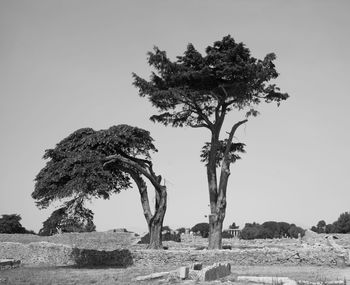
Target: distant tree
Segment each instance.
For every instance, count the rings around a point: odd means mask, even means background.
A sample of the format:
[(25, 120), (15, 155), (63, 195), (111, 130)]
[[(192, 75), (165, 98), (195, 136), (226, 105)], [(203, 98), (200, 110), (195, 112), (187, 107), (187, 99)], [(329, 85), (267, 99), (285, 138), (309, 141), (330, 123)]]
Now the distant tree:
[(0, 220), (0, 233), (5, 233), (9, 234), (20, 233), (24, 234), (25, 233), (35, 233), (32, 231), (28, 231), (22, 226), (20, 222), (21, 220), (21, 216), (17, 214), (9, 214), (11, 215), (4, 214)]
[(256, 239), (260, 238), (261, 234), (263, 230), (261, 225), (257, 223), (253, 222), (255, 223), (246, 223), (243, 229), (242, 229), (240, 237), (243, 239), (248, 240)]
[(84, 208), (83, 204), (85, 199), (79, 197), (64, 204), (66, 205), (54, 211), (51, 215), (43, 224), (43, 228), (39, 231), (39, 235), (47, 236), (50, 235), (57, 234), (60, 229), (63, 232), (91, 232), (96, 230), (96, 227), (93, 222), (93, 213), (91, 210)]
[(207, 223), (200, 223), (196, 224), (196, 225), (192, 227), (191, 231), (195, 233), (198, 233), (198, 231), (203, 238), (207, 238), (209, 233), (209, 224)]
[[(332, 224), (327, 224), (325, 228), (325, 233), (329, 234), (330, 233), (335, 233), (337, 232), (337, 228), (336, 225)], [(312, 227), (314, 228), (317, 230), (317, 228), (316, 227)], [(312, 228), (310, 229), (313, 230)]]
[[(49, 160), (36, 177), (35, 189), (32, 196), (40, 208), (46, 208), (54, 201), (68, 198), (72, 200), (81, 199), (101, 198), (108, 199), (110, 195), (131, 187), (131, 180), (135, 182), (139, 190), (141, 202), (151, 237), (149, 247), (154, 248), (162, 248), (161, 230), (166, 209), (166, 187), (161, 184), (162, 178), (154, 173), (150, 155), (157, 150), (153, 144), (153, 140), (148, 131), (139, 128), (126, 125), (118, 125), (105, 130), (95, 131), (90, 128), (79, 129), (57, 144), (55, 148), (46, 150), (44, 158)], [(154, 186), (156, 200), (154, 212), (152, 213), (149, 201), (145, 178)], [(67, 223), (65, 227), (74, 227), (74, 225)]]
[(298, 238), (299, 234), (304, 237), (305, 232), (302, 228), (298, 227), (294, 224), (289, 224), (284, 222), (280, 222), (268, 221), (261, 225), (257, 223), (246, 223), (244, 227), (241, 232), (241, 238), (250, 240), (251, 239), (265, 239), (280, 238), (285, 237)]
[(186, 232), (186, 228), (182, 227), (180, 228), (178, 228), (177, 231), (181, 234)]
[(350, 212), (345, 212), (341, 214), (340, 215), (337, 220), (334, 224), (334, 228), (335, 227), (337, 233), (350, 233)]
[[(243, 43), (237, 43), (230, 35), (206, 48), (204, 57), (192, 44), (189, 44), (183, 56), (178, 56), (176, 61), (171, 61), (164, 52), (155, 47), (153, 52), (148, 52), (148, 63), (155, 70), (148, 81), (134, 74), (134, 84), (139, 90), (140, 96), (147, 97), (158, 110), (159, 114), (152, 116), (150, 120), (175, 127), (188, 126), (194, 128), (205, 128), (210, 132), (211, 140), (204, 145), (201, 156), (202, 161), (206, 162), (208, 186), (210, 199), (209, 232), (209, 249), (221, 248), (222, 242), (222, 227), (226, 212), (226, 193), (231, 164), (240, 158), (239, 153), (244, 152), (244, 144), (233, 141), (237, 129), (247, 122), (247, 118), (259, 114), (255, 107), (262, 102), (275, 102), (279, 105), (281, 101), (286, 100), (289, 96), (285, 93), (281, 93), (279, 88), (274, 84), (269, 84), (270, 81), (276, 79), (278, 75), (273, 62), (276, 58), (274, 53), (267, 54), (263, 60), (259, 60), (251, 56), (249, 49), (245, 47)], [(226, 115), (234, 110), (241, 115), (244, 110), (246, 115), (233, 124), (226, 139), (220, 139)], [(221, 165), (220, 178), (217, 177), (217, 169)]]
[(317, 227), (317, 232), (320, 233), (325, 233), (326, 229), (326, 222), (324, 220), (320, 220), (317, 224), (316, 229)]

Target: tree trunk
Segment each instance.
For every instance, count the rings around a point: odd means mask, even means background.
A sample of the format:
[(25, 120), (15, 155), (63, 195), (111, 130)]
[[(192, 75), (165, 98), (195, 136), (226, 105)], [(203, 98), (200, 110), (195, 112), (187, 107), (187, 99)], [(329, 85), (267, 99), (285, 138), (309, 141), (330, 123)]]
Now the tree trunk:
[(150, 239), (148, 247), (150, 249), (162, 249), (162, 238), (161, 234), (162, 230), (162, 223), (161, 223), (158, 221), (154, 222), (152, 222), (149, 226), (149, 233)]
[(211, 249), (221, 249), (222, 245), (222, 235), (223, 219), (218, 218), (218, 216), (214, 214), (213, 214), (209, 216), (209, 241), (208, 248)]

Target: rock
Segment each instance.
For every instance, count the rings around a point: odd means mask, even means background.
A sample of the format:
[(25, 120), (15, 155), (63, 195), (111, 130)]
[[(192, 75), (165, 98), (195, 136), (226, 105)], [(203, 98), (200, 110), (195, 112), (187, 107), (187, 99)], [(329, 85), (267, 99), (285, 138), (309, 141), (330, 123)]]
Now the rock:
[(293, 285), (297, 285), (297, 282), (287, 277), (272, 277), (252, 276), (238, 276), (237, 279), (237, 281), (245, 281), (264, 284), (274, 284)]
[(0, 259), (0, 269), (6, 269), (19, 267), (21, 262), (20, 260), (10, 259)]
[(187, 279), (189, 275), (189, 267), (185, 266), (184, 267), (180, 267), (179, 270), (179, 275), (180, 279)]
[(171, 273), (169, 272), (157, 272), (159, 273), (155, 273), (148, 275), (144, 276), (140, 276), (135, 279), (137, 281), (142, 281), (156, 279), (168, 276)]
[(199, 280), (202, 281), (211, 281), (219, 279), (227, 276), (231, 274), (231, 267), (230, 263), (223, 264), (219, 263), (215, 263), (214, 265), (202, 269), (199, 275)]

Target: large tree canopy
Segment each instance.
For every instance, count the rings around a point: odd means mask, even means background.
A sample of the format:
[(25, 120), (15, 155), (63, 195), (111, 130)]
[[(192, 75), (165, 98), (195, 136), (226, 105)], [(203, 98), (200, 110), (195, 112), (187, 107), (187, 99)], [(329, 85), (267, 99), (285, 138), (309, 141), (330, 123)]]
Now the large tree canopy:
[[(79, 229), (91, 226), (93, 212), (83, 207), (83, 201), (96, 197), (109, 198), (112, 193), (117, 193), (124, 189), (131, 187), (131, 179), (135, 182), (139, 190), (141, 202), (150, 233), (150, 248), (161, 248), (161, 230), (166, 209), (166, 187), (161, 184), (162, 177), (155, 174), (150, 157), (151, 153), (157, 151), (154, 145), (153, 140), (148, 131), (139, 128), (126, 125), (118, 125), (105, 130), (95, 131), (90, 128), (79, 129), (57, 144), (55, 148), (46, 151), (44, 157), (48, 162), (36, 177), (35, 191), (31, 194), (40, 208), (48, 207), (54, 201), (69, 198), (64, 207), (59, 208), (44, 224), (44, 228), (49, 228), (57, 222), (62, 229)], [(144, 177), (154, 186), (156, 199), (155, 208), (152, 212), (150, 207), (146, 183)]]
[[(230, 164), (240, 158), (237, 152), (244, 152), (244, 144), (237, 142), (233, 143), (235, 133), (239, 126), (246, 123), (249, 116), (257, 116), (256, 106), (263, 102), (275, 102), (279, 105), (281, 101), (288, 99), (288, 94), (280, 92), (280, 89), (271, 81), (277, 78), (278, 74), (273, 63), (276, 57), (273, 53), (267, 54), (263, 60), (252, 57), (248, 48), (242, 43), (237, 43), (231, 36), (227, 36), (206, 48), (204, 55), (197, 51), (193, 45), (189, 44), (183, 55), (173, 61), (168, 58), (166, 52), (155, 47), (153, 52), (148, 52), (148, 62), (153, 71), (149, 80), (144, 79), (133, 73), (134, 84), (139, 90), (139, 95), (147, 98), (159, 112), (151, 117), (152, 121), (175, 127), (189, 126), (195, 128), (207, 128), (211, 134), (211, 141), (204, 145), (201, 156), (206, 163), (211, 213), (209, 217), (210, 232), (209, 237), (209, 248), (221, 248), (221, 232), (226, 209), (226, 191), (228, 179), (230, 172)], [(233, 110), (244, 112), (241, 120), (233, 124), (226, 140), (219, 137), (227, 113)], [(216, 168), (221, 165), (220, 178), (218, 182)]]
[(116, 168), (112, 169), (105, 169), (103, 165), (105, 157), (112, 155), (119, 154), (127, 158), (135, 159), (137, 157), (144, 159), (149, 159), (151, 151), (157, 151), (153, 144), (153, 140), (148, 131), (135, 127), (131, 127), (127, 125), (118, 125), (105, 130), (94, 131), (92, 128), (84, 128), (77, 130), (57, 144), (55, 148), (46, 150), (44, 158), (49, 160), (46, 165), (35, 178), (35, 189), (32, 195), (38, 206), (44, 208), (54, 201), (69, 197), (84, 196), (88, 198), (94, 197), (108, 199), (112, 193), (117, 193), (130, 187), (130, 176), (126, 173)]

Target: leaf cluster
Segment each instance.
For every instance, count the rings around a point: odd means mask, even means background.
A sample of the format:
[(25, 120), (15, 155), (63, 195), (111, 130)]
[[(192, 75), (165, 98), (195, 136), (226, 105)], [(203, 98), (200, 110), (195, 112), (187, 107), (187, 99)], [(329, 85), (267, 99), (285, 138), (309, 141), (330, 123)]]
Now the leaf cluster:
[(90, 128), (84, 128), (77, 130), (57, 144), (55, 148), (46, 150), (44, 158), (48, 160), (45, 166), (38, 174), (35, 179), (35, 188), (32, 196), (36, 201), (37, 206), (44, 208), (49, 206), (52, 201), (70, 197), (84, 196), (85, 198), (98, 197), (108, 199), (112, 193), (117, 193), (130, 187), (130, 178), (128, 174), (117, 169), (105, 169), (103, 166), (103, 159), (109, 155), (119, 154), (130, 158), (134, 158), (138, 157), (146, 159), (150, 158), (150, 152), (157, 151), (153, 144), (153, 140), (148, 131), (139, 128), (126, 125), (111, 126), (109, 129), (96, 131)]
[[(231, 143), (231, 144), (227, 158), (230, 163), (234, 163), (236, 160), (241, 159), (240, 155), (238, 154), (245, 153), (245, 148), (244, 150), (245, 144), (243, 143)], [(216, 160), (216, 166), (220, 166), (224, 158), (224, 154), (227, 146), (228, 140), (229, 139), (224, 139), (226, 140), (219, 140), (218, 143), (216, 150), (217, 151)], [(201, 157), (201, 161), (205, 163), (208, 163), (210, 150), (211, 150), (211, 144), (210, 142), (206, 142), (204, 146), (202, 148), (200, 156)]]
[(274, 62), (276, 58), (274, 53), (267, 54), (263, 60), (252, 57), (248, 48), (242, 43), (238, 43), (229, 35), (205, 49), (205, 56), (197, 51), (193, 45), (189, 44), (183, 55), (177, 57), (177, 61), (171, 61), (167, 56), (166, 52), (155, 47), (153, 51), (148, 53), (148, 63), (154, 69), (149, 80), (146, 80), (133, 73), (134, 80), (133, 84), (138, 88), (140, 96), (147, 97), (158, 110), (160, 114), (152, 116), (151, 120), (176, 127), (180, 126), (203, 127), (211, 128), (218, 119), (218, 115), (223, 116), (233, 109), (241, 110), (247, 107), (254, 111), (253, 105), (258, 105), (262, 101), (279, 103), (288, 98), (288, 93), (281, 93), (279, 87), (269, 82), (278, 77)]

